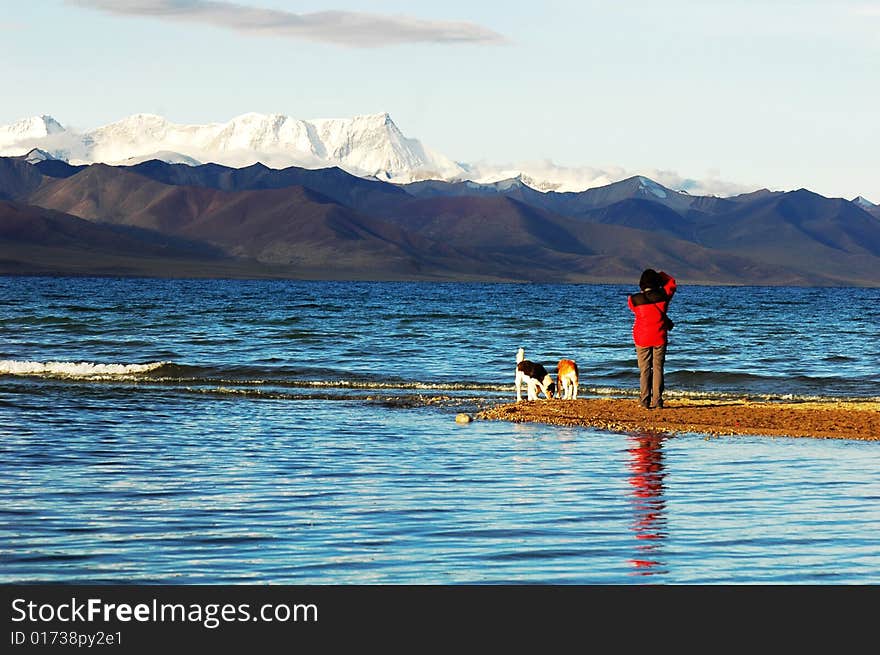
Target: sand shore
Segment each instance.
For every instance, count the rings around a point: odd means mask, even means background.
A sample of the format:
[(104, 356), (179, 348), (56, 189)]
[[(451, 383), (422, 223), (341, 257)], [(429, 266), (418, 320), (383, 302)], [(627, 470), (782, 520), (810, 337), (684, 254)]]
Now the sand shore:
[(695, 433), (714, 436), (727, 435), (753, 435), (850, 439), (880, 442), (880, 402), (758, 402), (743, 400), (718, 401), (682, 400), (668, 400), (663, 410), (648, 410), (641, 408), (635, 399), (600, 398), (596, 399), (526, 401), (495, 406), (479, 413), (477, 419), (544, 423), (560, 425), (592, 427), (619, 432)]

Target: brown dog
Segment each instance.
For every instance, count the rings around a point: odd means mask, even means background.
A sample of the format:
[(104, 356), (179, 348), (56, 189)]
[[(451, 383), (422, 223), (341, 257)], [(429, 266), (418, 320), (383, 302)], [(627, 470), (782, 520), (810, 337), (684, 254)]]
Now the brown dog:
[(577, 399), (579, 380), (579, 372), (578, 367), (575, 361), (570, 359), (562, 359), (558, 362), (557, 371), (557, 383), (558, 397), (565, 399)]

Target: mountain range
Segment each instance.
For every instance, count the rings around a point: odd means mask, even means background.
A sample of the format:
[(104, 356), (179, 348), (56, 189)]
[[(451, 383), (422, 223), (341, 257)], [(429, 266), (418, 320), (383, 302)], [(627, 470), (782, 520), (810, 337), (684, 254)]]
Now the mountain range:
[[(356, 176), (400, 183), (430, 180), (494, 183), (514, 178), (537, 191), (576, 192), (622, 180), (633, 175), (618, 167), (560, 166), (548, 160), (515, 163), (469, 162), (454, 161), (402, 133), (387, 112), (350, 118), (301, 120), (287, 115), (247, 113), (222, 123), (199, 124), (177, 124), (154, 114), (136, 114), (86, 132), (67, 127), (49, 115), (34, 116), (0, 127), (0, 156), (20, 156), (39, 148), (39, 157), (60, 159), (72, 164), (106, 163), (113, 165), (132, 165), (153, 159), (186, 164), (214, 163), (239, 168), (258, 162), (278, 169), (293, 166), (312, 169), (338, 167)], [(698, 195), (732, 195), (754, 189), (714, 178), (699, 180), (684, 178), (669, 170), (640, 171), (666, 186)]]
[(632, 283), (646, 266), (670, 271), (683, 283), (880, 286), (880, 208), (866, 201), (828, 198), (804, 189), (788, 192), (763, 190), (724, 198), (687, 194), (640, 175), (580, 192), (539, 192), (518, 178), (486, 184), (464, 181), (424, 180), (402, 185), (356, 176), (338, 168), (268, 167), (260, 163), (239, 168), (215, 164), (190, 165), (154, 159), (129, 165), (71, 164), (36, 149), (16, 157), (0, 157), (0, 274), (136, 275), (197, 277), (284, 277), (306, 279), (445, 280)]
[(275, 167), (323, 168), (337, 166), (355, 175), (405, 182), (421, 179), (458, 179), (467, 174), (462, 166), (423, 146), (419, 140), (405, 137), (387, 113), (340, 119), (301, 120), (280, 114), (248, 113), (226, 122), (198, 125), (177, 124), (154, 114), (136, 114), (87, 132), (68, 130), (52, 117), (47, 115), (28, 118), (0, 128), (0, 155), (19, 156), (39, 147), (42, 157), (60, 159), (73, 164), (102, 163), (131, 165), (152, 159), (194, 165), (207, 162), (239, 167), (258, 162)]

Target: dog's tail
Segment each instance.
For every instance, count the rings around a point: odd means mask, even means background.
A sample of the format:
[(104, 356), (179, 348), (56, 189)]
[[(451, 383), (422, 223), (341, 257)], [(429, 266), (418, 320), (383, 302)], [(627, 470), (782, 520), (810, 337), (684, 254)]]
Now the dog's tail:
[(520, 347), (517, 352), (516, 358), (516, 362), (519, 363), (525, 360), (524, 352), (524, 348)]

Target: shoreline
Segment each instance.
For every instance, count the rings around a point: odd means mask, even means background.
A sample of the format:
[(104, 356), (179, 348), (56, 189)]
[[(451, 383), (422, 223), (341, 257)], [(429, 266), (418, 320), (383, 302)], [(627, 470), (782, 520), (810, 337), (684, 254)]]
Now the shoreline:
[(646, 410), (633, 398), (584, 398), (575, 400), (544, 400), (503, 403), (477, 413), (476, 419), (518, 422), (533, 422), (565, 426), (597, 428), (614, 432), (693, 433), (711, 436), (759, 436), (880, 441), (880, 402), (871, 400), (859, 401), (829, 401), (783, 402), (738, 400), (712, 401), (677, 399), (667, 401), (663, 410)]

